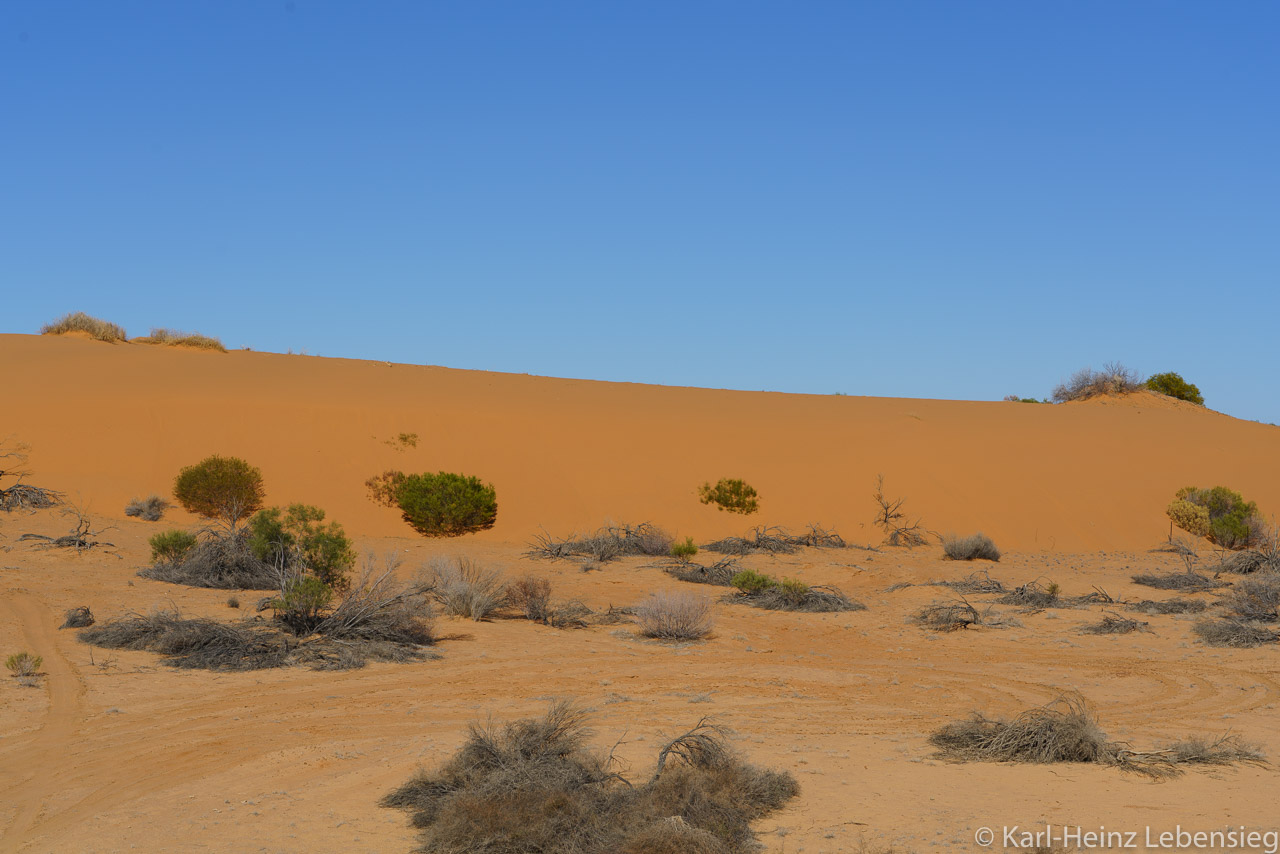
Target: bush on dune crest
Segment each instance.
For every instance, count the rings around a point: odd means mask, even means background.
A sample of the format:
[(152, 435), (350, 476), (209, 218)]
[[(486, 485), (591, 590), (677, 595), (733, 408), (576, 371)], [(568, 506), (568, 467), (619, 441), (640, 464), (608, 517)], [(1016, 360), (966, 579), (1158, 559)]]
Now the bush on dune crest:
[(792, 775), (747, 764), (728, 745), (725, 732), (705, 720), (661, 748), (652, 777), (644, 782), (630, 782), (614, 769), (612, 757), (587, 747), (586, 711), (566, 702), (558, 702), (542, 717), (516, 721), (500, 727), (471, 725), (467, 740), (454, 756), (435, 771), (422, 771), (382, 800), (382, 806), (406, 810), (421, 833), (422, 851), (521, 854), (533, 851), (561, 854), (744, 854), (760, 850), (750, 824), (779, 810), (799, 792)]
[(111, 343), (128, 341), (127, 334), (121, 326), (91, 316), (83, 312), (73, 312), (52, 323), (43, 326), (40, 331), (42, 335), (57, 335), (78, 332), (86, 333), (94, 339)]
[(192, 348), (222, 352), (226, 352), (226, 348), (219, 339), (197, 333), (190, 333), (164, 328), (152, 328), (148, 337), (134, 339), (134, 343), (141, 343)]
[(1104, 365), (1102, 371), (1095, 371), (1091, 368), (1081, 369), (1055, 388), (1052, 393), (1052, 399), (1058, 403), (1087, 399), (1098, 396), (1119, 395), (1129, 394), (1144, 388), (1143, 381), (1138, 373), (1117, 362), (1111, 362)]

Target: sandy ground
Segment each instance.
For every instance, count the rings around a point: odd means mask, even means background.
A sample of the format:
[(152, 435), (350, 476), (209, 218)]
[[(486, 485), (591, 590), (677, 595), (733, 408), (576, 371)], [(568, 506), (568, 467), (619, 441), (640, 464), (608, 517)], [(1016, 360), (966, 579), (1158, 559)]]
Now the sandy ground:
[[(839, 586), (869, 607), (851, 614), (780, 614), (720, 603), (715, 637), (698, 645), (642, 641), (629, 624), (563, 631), (508, 618), (482, 623), (441, 618), (439, 660), (335, 673), (291, 669), (232, 675), (170, 669), (150, 654), (92, 649), (58, 626), (66, 609), (87, 603), (100, 618), (173, 604), (187, 614), (237, 618), (226, 592), (183, 588), (135, 577), (156, 529), (193, 521), (179, 511), (158, 525), (122, 517), (125, 500), (166, 489), (178, 467), (213, 452), (241, 454), (263, 467), (272, 504), (302, 499), (326, 507), (367, 550), (398, 553), (408, 574), (436, 554), (464, 553), (514, 576), (532, 571), (551, 578), (557, 595), (602, 607), (632, 604), (653, 589), (683, 587), (645, 559), (628, 558), (587, 574), (571, 563), (532, 562), (522, 554), (541, 524), (558, 534), (608, 520), (649, 520), (704, 541), (751, 525), (696, 504), (695, 485), (726, 474), (750, 479), (765, 496), (760, 521), (795, 526), (820, 519), (856, 541), (874, 541), (869, 485), (881, 470), (934, 529), (989, 532), (1008, 552), (990, 571), (1011, 585), (1047, 576), (1073, 596), (1101, 587), (1117, 598), (1166, 598), (1128, 581), (1136, 570), (1181, 568), (1173, 556), (1145, 551), (1168, 534), (1162, 508), (1178, 485), (1230, 483), (1267, 508), (1280, 506), (1280, 430), (1144, 396), (1112, 405), (1047, 406), (753, 394), (591, 383), (249, 353), (216, 354), (0, 335), (0, 363), (11, 395), (2, 431), (32, 445), (33, 482), (65, 490), (89, 508), (116, 547), (78, 555), (33, 548), (20, 533), (62, 534), (68, 524), (56, 511), (0, 516), (0, 653), (26, 649), (45, 657), (41, 688), (0, 683), (0, 851), (408, 852), (415, 840), (403, 814), (376, 807), (381, 795), (458, 747), (468, 721), (536, 714), (554, 697), (575, 697), (593, 707), (598, 742), (613, 745), (635, 774), (648, 772), (659, 741), (708, 715), (733, 728), (752, 761), (792, 770), (803, 789), (791, 807), (760, 824), (771, 852), (830, 852), (877, 848), (974, 850), (978, 827), (1064, 825), (1139, 831), (1236, 826), (1277, 830), (1275, 770), (1265, 766), (1192, 773), (1163, 783), (1105, 768), (945, 764), (931, 757), (928, 733), (973, 710), (1008, 715), (1075, 688), (1095, 703), (1107, 734), (1142, 748), (1184, 736), (1235, 732), (1280, 758), (1277, 650), (1213, 650), (1194, 641), (1186, 616), (1149, 617), (1151, 632), (1114, 637), (1079, 634), (1105, 607), (1015, 614), (1022, 627), (930, 634), (909, 622), (915, 610), (951, 595), (925, 581), (963, 576), (975, 567), (942, 560), (940, 548), (820, 551), (745, 560), (761, 570)], [(424, 541), (364, 498), (362, 480), (388, 467), (478, 473), (498, 486), (501, 521), (491, 532), (451, 541)], [(399, 451), (385, 440), (417, 431), (419, 447)]]

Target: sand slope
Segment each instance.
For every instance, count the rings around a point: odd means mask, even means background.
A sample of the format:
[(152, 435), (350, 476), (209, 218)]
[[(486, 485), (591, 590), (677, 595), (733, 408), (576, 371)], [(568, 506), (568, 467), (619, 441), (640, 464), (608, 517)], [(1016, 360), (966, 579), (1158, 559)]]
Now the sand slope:
[[(754, 393), (580, 381), (335, 359), (242, 352), (223, 354), (135, 344), (113, 345), (78, 338), (0, 335), (0, 366), (8, 402), (0, 432), (32, 445), (33, 482), (63, 490), (102, 517), (118, 517), (129, 498), (168, 490), (178, 469), (211, 453), (241, 455), (263, 469), (271, 503), (316, 503), (358, 536), (411, 535), (395, 512), (369, 503), (362, 482), (384, 469), (462, 471), (496, 484), (500, 508), (498, 525), (481, 538), (523, 543), (540, 525), (558, 533), (615, 521), (650, 520), (695, 539), (737, 533), (756, 522), (792, 526), (821, 522), (860, 542), (876, 541), (870, 492), (877, 473), (929, 527), (942, 532), (984, 530), (1005, 547), (1023, 550), (1080, 550), (1146, 547), (1169, 532), (1163, 508), (1183, 484), (1229, 484), (1271, 512), (1280, 507), (1280, 428), (1240, 420), (1154, 395), (1061, 406)], [(763, 496), (761, 513), (744, 520), (697, 503), (697, 484), (725, 476), (746, 478)], [(401, 432), (418, 433), (418, 447), (399, 450), (386, 442)]]

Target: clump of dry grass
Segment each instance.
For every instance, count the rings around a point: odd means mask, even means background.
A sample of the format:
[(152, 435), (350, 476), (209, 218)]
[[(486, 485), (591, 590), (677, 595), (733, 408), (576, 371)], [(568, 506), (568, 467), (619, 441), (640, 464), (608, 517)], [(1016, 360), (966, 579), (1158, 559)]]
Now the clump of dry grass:
[(732, 558), (724, 558), (709, 566), (703, 566), (689, 562), (678, 562), (664, 566), (663, 570), (676, 579), (692, 583), (706, 584), (716, 586), (731, 586), (733, 577), (739, 572), (740, 568), (737, 561)]
[(966, 629), (970, 626), (981, 624), (982, 618), (977, 609), (967, 602), (937, 604), (926, 607), (915, 615), (914, 621), (923, 627), (934, 631), (949, 632)]
[(1163, 615), (1201, 613), (1207, 609), (1206, 603), (1199, 600), (1179, 598), (1164, 600), (1145, 600), (1127, 603), (1125, 607), (1129, 610), (1140, 612), (1149, 615)]
[(1280, 633), (1260, 625), (1230, 618), (1200, 620), (1194, 625), (1193, 632), (1209, 646), (1236, 648), (1250, 648), (1280, 642)]
[(134, 614), (81, 630), (79, 639), (94, 646), (112, 649), (147, 650), (166, 656), (165, 663), (178, 668), (239, 671), (281, 667), (287, 663), (291, 646), (285, 634), (274, 629), (246, 624), (232, 625), (206, 619), (184, 619), (177, 610), (159, 610), (147, 615)]
[(932, 582), (933, 586), (943, 586), (964, 594), (1003, 594), (1009, 591), (999, 579), (993, 579), (986, 570), (980, 570), (970, 574), (963, 579), (951, 581)]
[(190, 333), (164, 328), (152, 328), (148, 337), (134, 339), (134, 343), (142, 343), (210, 350), (221, 352), (226, 352), (226, 348), (219, 339), (197, 333)]
[(135, 498), (125, 507), (125, 515), (129, 517), (136, 517), (146, 521), (158, 521), (162, 518), (164, 513), (169, 508), (170, 503), (158, 495), (153, 494), (144, 499)]
[(662, 747), (651, 779), (641, 782), (629, 781), (614, 769), (613, 757), (587, 748), (586, 712), (566, 702), (558, 702), (544, 716), (497, 726), (471, 725), (466, 742), (451, 759), (434, 771), (422, 771), (382, 800), (382, 805), (411, 812), (413, 825), (421, 829), (422, 851), (522, 854), (533, 851), (584, 854), (738, 854), (760, 850), (750, 824), (778, 810), (796, 795), (798, 787), (792, 775), (749, 766), (730, 749), (724, 731), (704, 721)]
[(1069, 692), (1041, 707), (1026, 710), (1011, 720), (991, 719), (975, 712), (969, 719), (948, 724), (933, 733), (930, 739), (942, 758), (960, 761), (1014, 762), (1043, 764), (1073, 762), (1109, 765), (1155, 777), (1166, 777), (1181, 774), (1183, 765), (1232, 764), (1240, 762), (1261, 763), (1266, 762), (1259, 750), (1228, 735), (1213, 741), (1190, 739), (1154, 751), (1135, 751), (1123, 744), (1109, 741), (1100, 726), (1095, 712), (1081, 694)]
[(665, 640), (699, 640), (709, 637), (714, 627), (715, 619), (711, 602), (706, 597), (685, 591), (657, 591), (630, 609), (639, 622), (641, 636)]
[(579, 538), (575, 535), (557, 539), (544, 531), (537, 535), (526, 554), (529, 558), (542, 559), (569, 559), (575, 557), (584, 557), (601, 564), (625, 556), (636, 555), (661, 556), (670, 555), (673, 538), (660, 528), (648, 522), (633, 526), (628, 524), (604, 526), (589, 536)]
[(1102, 620), (1097, 623), (1092, 623), (1081, 627), (1081, 633), (1098, 635), (1125, 634), (1136, 632), (1151, 632), (1149, 623), (1122, 617), (1118, 615), (1105, 615)]
[(430, 566), (430, 588), (435, 599), (447, 614), (469, 618), (478, 621), (487, 619), (506, 604), (506, 586), (500, 571), (483, 569), (468, 557), (460, 556), (451, 558), (433, 557)]
[(1131, 580), (1137, 584), (1165, 590), (1177, 590), (1190, 592), (1211, 590), (1226, 586), (1226, 583), (1208, 577), (1192, 570), (1187, 571), (1161, 574), (1157, 573), (1145, 573), (1133, 575)]
[(19, 683), (27, 687), (34, 687), (39, 684), (38, 679), (41, 675), (41, 669), (43, 665), (43, 657), (23, 651), (6, 657), (5, 665), (13, 677), (18, 679)]
[(978, 559), (994, 561), (999, 561), (1001, 554), (992, 539), (980, 532), (968, 537), (959, 537), (953, 534), (942, 538), (942, 544), (945, 557), (952, 560), (973, 560)]
[(64, 622), (59, 628), (84, 628), (93, 625), (95, 620), (90, 608), (86, 605), (66, 610), (64, 617)]
[(94, 339), (111, 343), (128, 341), (126, 333), (121, 326), (93, 317), (83, 312), (74, 312), (42, 327), (40, 331), (42, 335), (55, 335), (79, 332), (86, 333)]
[(850, 598), (837, 588), (807, 584), (797, 579), (784, 578), (780, 580), (747, 569), (735, 575), (731, 583), (740, 591), (725, 601), (744, 603), (765, 610), (820, 613), (829, 612), (843, 612), (867, 610), (865, 605)]
[(1085, 368), (1077, 372), (1053, 390), (1052, 399), (1056, 402), (1082, 400), (1097, 396), (1129, 394), (1143, 389), (1143, 378), (1136, 372), (1117, 362), (1111, 362), (1104, 365), (1101, 371)]
[(1034, 580), (1018, 587), (996, 600), (999, 604), (1013, 605), (1037, 609), (1059, 607), (1062, 603), (1059, 584), (1052, 582), (1043, 584), (1038, 580)]
[(1280, 575), (1272, 573), (1254, 574), (1238, 582), (1222, 596), (1221, 603), (1230, 615), (1249, 620), (1273, 622), (1280, 618)]
[(777, 527), (757, 526), (744, 537), (729, 537), (707, 544), (704, 548), (709, 551), (736, 556), (743, 556), (756, 553), (779, 554), (793, 554), (800, 548), (785, 529)]
[(242, 531), (209, 533), (175, 562), (162, 561), (138, 572), (139, 577), (196, 587), (219, 589), (270, 590), (280, 589), (281, 582), (280, 569), (258, 558), (250, 547), (246, 533)]
[(545, 622), (549, 616), (552, 586), (547, 578), (526, 575), (508, 585), (507, 598), (510, 605), (518, 610), (528, 619), (538, 622)]

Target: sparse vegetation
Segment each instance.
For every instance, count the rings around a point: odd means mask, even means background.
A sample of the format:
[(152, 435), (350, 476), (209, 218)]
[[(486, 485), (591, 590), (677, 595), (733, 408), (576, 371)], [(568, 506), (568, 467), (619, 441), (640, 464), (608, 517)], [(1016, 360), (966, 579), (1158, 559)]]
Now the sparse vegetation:
[(171, 538), (153, 566), (139, 571), (138, 576), (188, 586), (220, 589), (279, 590), (282, 582), (282, 574), (279, 568), (258, 558), (250, 547), (247, 531), (240, 529), (232, 532), (212, 533), (183, 548), (184, 544), (194, 537), (184, 532), (169, 532), (152, 538), (153, 554), (160, 536)]
[(708, 482), (703, 484), (698, 491), (701, 503), (715, 506), (722, 511), (745, 515), (757, 512), (759, 508), (758, 493), (754, 488), (741, 479), (721, 478), (714, 486)]
[(992, 539), (980, 532), (967, 537), (959, 537), (953, 534), (942, 538), (942, 544), (945, 557), (952, 560), (973, 560), (978, 559), (994, 561), (999, 561), (1001, 554)]
[(1228, 549), (1240, 550), (1262, 542), (1267, 538), (1267, 527), (1255, 504), (1244, 499), (1240, 494), (1221, 485), (1208, 489), (1186, 487), (1178, 491), (1166, 511), (1171, 521), (1180, 528), (1194, 535), (1205, 537), (1214, 543)]
[(1110, 614), (1104, 616), (1102, 620), (1096, 623), (1091, 623), (1081, 627), (1080, 631), (1085, 634), (1103, 635), (1120, 634), (1126, 634), (1136, 632), (1150, 632), (1150, 627), (1149, 623)]
[(336, 522), (324, 524), (325, 511), (317, 507), (301, 504), (294, 504), (285, 509), (270, 507), (257, 512), (249, 521), (249, 547), (260, 561), (288, 569), (298, 568), (310, 573), (331, 588), (341, 591), (349, 583), (347, 576), (355, 561), (355, 552), (341, 525)]
[(477, 477), (444, 472), (407, 475), (397, 471), (387, 471), (366, 481), (371, 499), (380, 504), (399, 509), (405, 522), (422, 535), (432, 537), (454, 537), (490, 528), (495, 524), (497, 513), (496, 491), (491, 484), (485, 484)]
[(127, 341), (127, 334), (121, 326), (91, 316), (83, 312), (74, 312), (42, 327), (40, 331), (41, 335), (56, 335), (79, 332), (87, 334), (97, 340), (113, 343)]
[(1138, 373), (1117, 362), (1106, 363), (1101, 371), (1095, 371), (1091, 368), (1085, 368), (1077, 372), (1054, 389), (1051, 396), (1054, 401), (1059, 403), (1086, 399), (1098, 396), (1127, 394), (1143, 389), (1143, 380)]
[(450, 760), (434, 771), (422, 771), (382, 800), (382, 805), (411, 812), (413, 825), (421, 829), (421, 851), (520, 854), (537, 851), (588, 854), (744, 854), (760, 849), (750, 824), (780, 809), (799, 792), (792, 775), (747, 765), (728, 745), (725, 731), (704, 721), (661, 747), (653, 776), (645, 782), (629, 782), (614, 768), (613, 757), (587, 748), (586, 711), (561, 701), (540, 718), (520, 720), (501, 727), (472, 725), (466, 742)]
[(914, 522), (909, 521), (903, 509), (905, 498), (888, 499), (884, 493), (884, 475), (878, 475), (876, 487), (873, 497), (879, 508), (874, 524), (884, 532), (884, 545), (912, 548), (924, 545), (929, 541), (926, 535), (933, 533), (923, 528), (921, 518), (916, 518)]
[(767, 610), (811, 612), (833, 612), (865, 610), (866, 606), (849, 598), (841, 591), (835, 588), (823, 586), (811, 586), (797, 579), (780, 579), (748, 569), (740, 571), (731, 578), (731, 585), (739, 590), (739, 595), (728, 600), (742, 602)]
[(239, 458), (213, 455), (196, 464), (183, 468), (175, 480), (173, 491), (176, 499), (188, 511), (209, 519), (219, 520), (234, 532), (240, 522), (261, 508), (264, 500), (264, 486), (260, 470)]
[(674, 543), (671, 547), (670, 555), (680, 561), (687, 562), (698, 553), (698, 548), (691, 537), (686, 537), (683, 541)]
[(1197, 739), (1176, 742), (1163, 749), (1143, 752), (1132, 750), (1124, 744), (1109, 741), (1099, 725), (1096, 714), (1080, 694), (1069, 692), (1044, 706), (1024, 711), (1012, 720), (989, 719), (978, 712), (968, 719), (943, 726), (929, 738), (942, 758), (960, 761), (1043, 763), (1090, 763), (1113, 766), (1155, 777), (1167, 777), (1181, 774), (1183, 765), (1211, 764), (1260, 763), (1265, 761), (1260, 751), (1230, 735), (1208, 742)]
[(70, 628), (82, 628), (94, 625), (95, 619), (89, 606), (80, 606), (66, 611), (64, 617), (64, 623), (59, 627), (63, 629)]
[(193, 534), (180, 530), (170, 530), (153, 535), (148, 541), (152, 551), (151, 558), (153, 563), (161, 563), (176, 564), (181, 563), (184, 558), (197, 544), (197, 537)]
[(1048, 399), (1039, 400), (1035, 398), (1025, 397), (1021, 397), (1016, 394), (1011, 394), (1002, 399), (1006, 402), (1033, 403), (1031, 404), (1041, 403), (1048, 404), (1052, 402)]
[(27, 445), (11, 441), (0, 441), (0, 510), (11, 512), (15, 510), (34, 510), (50, 508), (63, 502), (62, 494), (53, 490), (33, 486), (23, 481), (33, 473), (27, 467), (29, 456), (29, 449)]
[(1187, 592), (1207, 591), (1226, 586), (1225, 582), (1219, 581), (1194, 571), (1184, 571), (1172, 573), (1144, 573), (1133, 575), (1131, 580), (1136, 584), (1166, 590), (1177, 590)]
[(153, 494), (144, 499), (135, 498), (125, 507), (125, 515), (129, 517), (135, 517), (152, 522), (159, 521), (169, 506), (169, 502), (157, 495)]
[(507, 586), (507, 601), (528, 619), (538, 622), (545, 622), (549, 616), (552, 586), (548, 579), (527, 574)]
[(74, 526), (67, 535), (52, 537), (42, 534), (26, 533), (19, 537), (19, 541), (34, 541), (37, 547), (48, 548), (71, 548), (79, 552), (102, 546), (113, 547), (113, 543), (101, 541), (96, 538), (106, 531), (111, 530), (114, 526), (103, 528), (95, 528), (89, 515), (77, 505), (69, 504), (61, 509), (63, 515), (75, 518)]
[(934, 631), (949, 632), (966, 629), (970, 626), (982, 624), (982, 616), (975, 607), (966, 601), (961, 602), (936, 604), (926, 607), (915, 615), (914, 621), (923, 627)]
[(972, 573), (963, 579), (949, 581), (933, 582), (933, 586), (943, 586), (964, 594), (1003, 594), (1009, 591), (1000, 580), (992, 578), (986, 570), (981, 570)]
[(431, 589), (435, 599), (449, 615), (469, 618), (478, 621), (486, 619), (506, 604), (506, 586), (499, 571), (484, 569), (467, 557), (442, 558), (438, 557), (431, 561)]
[(1201, 613), (1207, 609), (1206, 603), (1200, 600), (1176, 598), (1164, 600), (1145, 600), (1127, 603), (1125, 607), (1129, 610), (1135, 611), (1149, 615), (1167, 615)]
[(164, 328), (152, 328), (147, 337), (134, 339), (134, 343), (141, 343), (209, 350), (220, 352), (226, 352), (226, 348), (219, 339), (197, 333), (190, 333)]
[(711, 603), (706, 597), (683, 591), (657, 591), (631, 609), (640, 624), (640, 634), (646, 637), (667, 640), (698, 640), (708, 637), (714, 628), (714, 615)]
[(1241, 648), (1250, 648), (1280, 642), (1280, 633), (1258, 624), (1229, 618), (1199, 620), (1193, 628), (1194, 633), (1208, 645), (1220, 647)]
[(1260, 573), (1238, 581), (1222, 598), (1222, 604), (1229, 614), (1246, 620), (1274, 622), (1280, 619), (1280, 575), (1269, 573)]
[(685, 561), (679, 561), (663, 568), (667, 573), (679, 580), (693, 583), (706, 584), (717, 586), (732, 586), (732, 580), (738, 573), (740, 569), (736, 560), (732, 558), (723, 558), (709, 566), (703, 566)]
[(1019, 606), (1036, 609), (1052, 608), (1061, 605), (1060, 586), (1055, 582), (1050, 582), (1043, 584), (1037, 579), (1015, 588), (996, 601), (1002, 604)]
[(43, 665), (43, 658), (24, 651), (6, 657), (5, 667), (10, 671), (12, 676), (21, 679), (29, 679), (39, 676)]
[(1197, 386), (1187, 382), (1178, 374), (1174, 372), (1166, 372), (1153, 375), (1147, 379), (1145, 384), (1147, 388), (1161, 394), (1200, 405), (1204, 405), (1204, 399)]
[(580, 538), (575, 535), (558, 539), (552, 537), (544, 531), (536, 536), (526, 555), (536, 559), (568, 559), (574, 557), (585, 557), (600, 563), (631, 555), (658, 556), (670, 555), (674, 539), (659, 527), (648, 523), (642, 523), (634, 526), (627, 524), (605, 526), (588, 536)]

